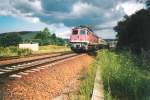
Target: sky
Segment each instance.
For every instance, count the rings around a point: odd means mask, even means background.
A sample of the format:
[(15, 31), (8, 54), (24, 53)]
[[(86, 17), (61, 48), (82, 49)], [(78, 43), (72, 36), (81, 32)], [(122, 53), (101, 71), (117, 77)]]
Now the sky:
[[(129, 16), (133, 14), (137, 11), (144, 8), (144, 4), (142, 3), (136, 2), (136, 0), (0, 0), (0, 33), (6, 32), (23, 31), (36, 31), (41, 30), (46, 27), (48, 27), (50, 31), (55, 32), (58, 37), (67, 38), (68, 38), (71, 33), (71, 29), (76, 26), (83, 25), (89, 25), (93, 27), (97, 27), (101, 28), (106, 27), (112, 27), (116, 25), (118, 21), (122, 20), (124, 15), (128, 15)], [(116, 34), (113, 30), (113, 29), (108, 28), (110, 29), (100, 30), (94, 30), (95, 34), (96, 34), (100, 37), (107, 39), (115, 38)]]

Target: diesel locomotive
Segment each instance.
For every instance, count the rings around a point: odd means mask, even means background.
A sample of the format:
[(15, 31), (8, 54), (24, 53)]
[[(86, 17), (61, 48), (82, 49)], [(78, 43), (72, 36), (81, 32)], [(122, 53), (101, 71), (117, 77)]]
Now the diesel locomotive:
[(93, 31), (88, 27), (82, 27), (78, 26), (80, 27), (76, 27), (72, 29), (72, 33), (70, 37), (70, 39), (71, 49), (76, 52), (79, 51), (85, 51), (96, 50), (101, 48), (106, 44), (104, 40), (101, 38), (95, 35)]

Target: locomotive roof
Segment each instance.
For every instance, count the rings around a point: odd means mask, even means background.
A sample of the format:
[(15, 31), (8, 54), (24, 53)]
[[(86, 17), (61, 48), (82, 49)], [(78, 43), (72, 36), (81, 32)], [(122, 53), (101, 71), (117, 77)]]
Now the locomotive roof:
[(93, 31), (90, 27), (86, 26), (78, 26), (73, 29), (86, 29), (93, 32)]

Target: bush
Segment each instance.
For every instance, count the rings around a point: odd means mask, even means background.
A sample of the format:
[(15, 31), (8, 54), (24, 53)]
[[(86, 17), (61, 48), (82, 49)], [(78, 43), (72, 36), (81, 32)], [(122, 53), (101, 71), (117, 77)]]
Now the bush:
[(143, 69), (148, 70), (150, 71), (150, 49), (149, 51), (145, 51), (143, 49), (141, 55), (137, 56), (135, 60), (136, 61), (138, 62), (139, 67)]
[(117, 23), (119, 24), (114, 28), (115, 30), (118, 34), (117, 33), (118, 42), (117, 47), (120, 49), (124, 48), (128, 48), (132, 50), (132, 52), (137, 53), (135, 54), (140, 54), (142, 49), (146, 50), (150, 50), (150, 38), (149, 40), (150, 34), (149, 35), (150, 31), (150, 27), (149, 29), (150, 23), (150, 10), (147, 10), (143, 9), (130, 16), (126, 16), (125, 15), (124, 20), (123, 20)]
[(0, 57), (14, 56), (17, 56), (17, 53), (18, 49), (14, 46), (10, 46), (12, 47), (5, 47), (7, 48), (1, 47), (0, 48)]
[(61, 39), (63, 38), (55, 37), (57, 36), (53, 33), (52, 35), (49, 31), (48, 28), (45, 28), (45, 29), (36, 35), (32, 41), (35, 42), (37, 41), (40, 45), (44, 46), (45, 45), (57, 45), (61, 46), (65, 45), (65, 40)]
[(120, 100), (148, 100), (150, 99), (146, 99), (150, 97), (150, 88), (149, 83), (150, 85), (150, 78), (149, 80), (150, 74), (149, 72), (145, 70), (141, 70), (138, 65), (140, 65), (136, 62), (134, 62), (136, 57), (129, 52), (123, 52), (119, 53), (111, 52), (107, 50), (102, 50), (102, 51), (98, 53), (98, 58), (97, 56), (98, 62), (98, 63), (101, 67), (102, 78), (103, 80), (105, 92), (105, 99), (107, 100), (108, 97), (112, 96), (112, 98), (117, 98)]
[(18, 55), (21, 56), (26, 56), (32, 54), (32, 51), (29, 49), (19, 49), (18, 51)]
[(19, 48), (15, 46), (12, 46), (8, 47), (4, 48), (6, 47), (0, 47), (0, 57), (4, 57), (15, 56), (22, 56), (29, 55), (33, 52), (31, 50), (27, 49), (19, 49)]
[(0, 45), (4, 47), (10, 46), (14, 45), (12, 46), (15, 46), (22, 42), (22, 36), (21, 38), (20, 34), (16, 33), (4, 33), (6, 34), (1, 34), (0, 37)]

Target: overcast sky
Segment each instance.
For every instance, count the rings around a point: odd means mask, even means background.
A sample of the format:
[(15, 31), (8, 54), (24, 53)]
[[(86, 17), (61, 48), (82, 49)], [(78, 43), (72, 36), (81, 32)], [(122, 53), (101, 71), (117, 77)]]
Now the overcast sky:
[[(34, 31), (41, 30), (45, 27), (48, 27), (51, 31), (56, 33), (57, 36), (62, 37), (68, 37), (72, 28), (79, 25), (89, 25), (103, 27), (111, 27), (116, 25), (117, 21), (121, 20), (125, 14), (130, 15), (143, 8), (144, 8), (144, 4), (140, 3), (137, 3), (136, 0), (0, 0), (0, 33), (4, 32), (19, 31)], [(104, 30), (98, 30), (94, 32), (99, 36), (103, 38), (115, 38), (116, 33), (111, 29), (108, 29)]]

